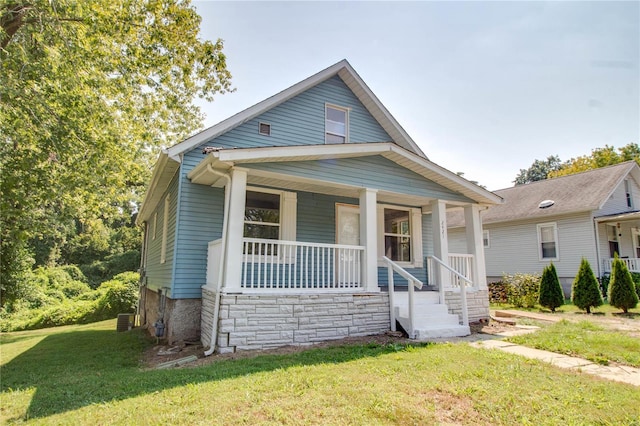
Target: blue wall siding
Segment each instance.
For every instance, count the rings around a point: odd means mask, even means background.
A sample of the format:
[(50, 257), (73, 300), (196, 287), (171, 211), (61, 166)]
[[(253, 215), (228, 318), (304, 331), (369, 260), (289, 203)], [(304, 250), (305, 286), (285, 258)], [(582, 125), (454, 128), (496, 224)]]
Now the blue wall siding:
[(467, 198), (400, 166), (392, 161), (380, 156), (368, 156), (368, 157), (292, 162), (243, 164), (247, 168), (274, 172), (338, 183), (342, 183), (360, 187), (365, 187), (384, 190), (409, 195), (415, 195), (467, 202), (472, 201)]
[(222, 232), (224, 201), (224, 188), (214, 188), (203, 185), (192, 184), (186, 175), (203, 156), (198, 151), (198, 155), (185, 156), (180, 170), (182, 182), (180, 200), (180, 222), (178, 226), (177, 243), (177, 254), (175, 268), (174, 284), (172, 294), (172, 298), (201, 298), (201, 285), (206, 284), (206, 270), (208, 242), (221, 238)]
[[(167, 190), (157, 208), (154, 214), (157, 214), (157, 224), (155, 238), (153, 237), (153, 214), (149, 222), (149, 231), (152, 235), (149, 235), (146, 267), (147, 281), (148, 288), (156, 290), (165, 287), (171, 288), (172, 282), (172, 271), (174, 255), (174, 246), (176, 231), (176, 214), (178, 202), (178, 171), (172, 180)], [(161, 258), (161, 254), (165, 199), (168, 193), (170, 197), (168, 228), (166, 250), (166, 259), (165, 263), (160, 263)]]
[[(328, 103), (350, 108), (349, 117), (349, 139), (351, 143), (374, 142), (392, 142), (391, 138), (371, 115), (339, 77), (335, 76), (274, 108), (207, 143), (209, 145), (244, 148), (252, 147), (300, 145), (317, 145), (325, 143), (325, 103)], [(271, 127), (271, 136), (258, 135), (259, 122), (269, 123)]]

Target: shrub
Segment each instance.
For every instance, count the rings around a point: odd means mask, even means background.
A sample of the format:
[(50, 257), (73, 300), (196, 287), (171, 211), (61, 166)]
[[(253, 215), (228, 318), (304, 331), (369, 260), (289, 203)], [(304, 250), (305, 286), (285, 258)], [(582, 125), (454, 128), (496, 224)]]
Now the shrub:
[(618, 258), (616, 254), (612, 264), (611, 278), (608, 293), (609, 305), (622, 309), (624, 313), (628, 313), (628, 309), (635, 308), (638, 302), (638, 297), (632, 277), (626, 265), (622, 260)]
[(87, 265), (81, 265), (80, 268), (86, 276), (91, 287), (96, 288), (103, 282), (112, 279), (116, 275), (128, 271), (135, 271), (139, 268), (140, 260), (140, 253), (137, 249), (123, 253), (108, 256), (102, 261), (95, 261)]
[(540, 275), (530, 274), (515, 274), (513, 275), (504, 275), (502, 281), (506, 284), (507, 290), (507, 302), (517, 307), (525, 307), (530, 308), (535, 306), (539, 296)]
[(581, 309), (586, 310), (587, 313), (591, 313), (591, 307), (597, 307), (603, 304), (602, 297), (598, 288), (598, 283), (588, 261), (584, 258), (583, 258), (577, 275), (574, 280), (572, 287), (572, 301), (574, 305)]
[(507, 303), (508, 299), (507, 296), (508, 288), (508, 284), (503, 281), (499, 281), (488, 283), (489, 298), (491, 303)]
[(540, 305), (548, 308), (554, 313), (556, 308), (564, 304), (564, 294), (558, 278), (555, 266), (551, 263), (550, 265), (544, 268), (540, 283), (539, 298), (538, 300)]

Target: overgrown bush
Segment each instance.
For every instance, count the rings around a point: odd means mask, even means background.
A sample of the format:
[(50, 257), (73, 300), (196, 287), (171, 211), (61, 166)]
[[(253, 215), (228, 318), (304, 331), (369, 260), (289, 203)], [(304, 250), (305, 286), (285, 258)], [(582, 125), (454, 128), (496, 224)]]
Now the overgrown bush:
[(608, 293), (608, 300), (610, 305), (622, 309), (624, 313), (628, 313), (628, 309), (636, 308), (638, 301), (638, 296), (636, 292), (635, 284), (625, 262), (618, 258), (617, 253), (612, 263), (611, 278)]
[(572, 301), (574, 305), (581, 309), (586, 310), (587, 313), (591, 313), (591, 307), (597, 307), (603, 304), (602, 296), (601, 296), (597, 280), (592, 270), (588, 261), (584, 258), (582, 258), (581, 265), (572, 285)]
[(550, 265), (544, 268), (540, 283), (539, 297), (538, 301), (541, 306), (549, 308), (554, 313), (556, 308), (562, 306), (564, 303), (564, 294), (557, 275), (556, 269), (553, 263), (550, 263)]
[(502, 280), (505, 284), (507, 289), (507, 302), (517, 307), (524, 307), (531, 308), (535, 306), (539, 298), (540, 276), (536, 274), (519, 274), (508, 275), (504, 275)]
[(492, 282), (488, 283), (489, 299), (491, 303), (507, 303), (508, 299), (507, 295), (508, 291), (508, 284), (503, 281)]
[(117, 275), (111, 280), (105, 282), (96, 289), (84, 292), (72, 299), (65, 299), (49, 305), (44, 305), (37, 309), (24, 309), (14, 313), (3, 312), (0, 316), (0, 331), (16, 331), (74, 324), (80, 324), (104, 320), (116, 317), (120, 313), (135, 312), (138, 296), (138, 290), (139, 274), (134, 272), (126, 272)]
[(81, 265), (80, 268), (86, 277), (91, 287), (96, 288), (103, 282), (111, 279), (116, 275), (126, 271), (134, 271), (138, 270), (140, 263), (140, 252), (137, 250), (132, 250), (127, 252), (108, 256), (103, 260), (99, 261), (95, 261), (88, 265)]

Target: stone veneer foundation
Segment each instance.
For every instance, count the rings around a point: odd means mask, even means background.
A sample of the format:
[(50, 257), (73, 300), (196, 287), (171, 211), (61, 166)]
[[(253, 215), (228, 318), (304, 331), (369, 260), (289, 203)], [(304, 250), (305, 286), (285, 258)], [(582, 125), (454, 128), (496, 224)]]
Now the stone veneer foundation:
[[(224, 353), (246, 350), (265, 349), (288, 345), (307, 345), (318, 342), (353, 336), (362, 336), (380, 334), (390, 329), (389, 302), (388, 293), (335, 293), (313, 294), (228, 294), (222, 293), (221, 298), (217, 337), (217, 352)], [(213, 291), (203, 288), (201, 327), (201, 342), (206, 347), (210, 347), (215, 295)]]
[[(489, 300), (487, 288), (482, 290), (469, 290), (466, 297), (467, 301), (468, 317), (470, 323), (489, 319)], [(460, 292), (445, 291), (445, 302), (447, 305), (450, 313), (461, 316), (462, 312), (461, 306)]]

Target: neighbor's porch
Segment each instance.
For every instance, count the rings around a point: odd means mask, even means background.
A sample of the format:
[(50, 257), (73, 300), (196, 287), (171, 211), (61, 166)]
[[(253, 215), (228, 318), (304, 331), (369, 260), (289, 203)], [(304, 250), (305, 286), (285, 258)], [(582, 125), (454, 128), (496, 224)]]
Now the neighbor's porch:
[(640, 212), (631, 212), (622, 214), (600, 217), (595, 219), (596, 227), (596, 237), (598, 240), (598, 247), (600, 262), (601, 274), (610, 274), (614, 256), (617, 252), (619, 258), (626, 264), (630, 272), (640, 272)]

